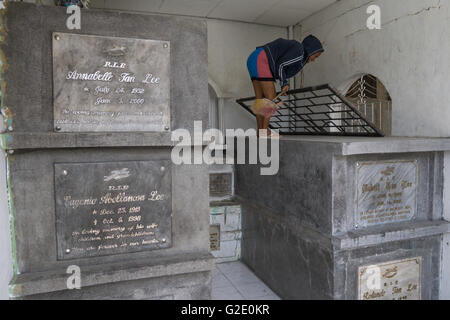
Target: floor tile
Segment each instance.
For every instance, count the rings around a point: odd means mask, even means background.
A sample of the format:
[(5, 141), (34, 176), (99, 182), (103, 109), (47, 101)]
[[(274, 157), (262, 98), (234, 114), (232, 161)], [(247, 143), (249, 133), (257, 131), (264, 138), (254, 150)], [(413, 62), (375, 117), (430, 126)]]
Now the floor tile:
[(230, 287), (214, 288), (213, 287), (212, 293), (212, 297), (211, 295), (212, 300), (245, 300), (241, 294), (237, 291), (237, 289), (232, 286), (228, 286)]
[(280, 298), (266, 285), (243, 263), (240, 261), (233, 261), (235, 262), (217, 264), (215, 269), (213, 271), (212, 299), (217, 300), (280, 300)]
[(234, 271), (232, 270), (228, 270), (224, 272), (224, 275), (234, 284), (246, 284), (255, 283), (261, 281), (258, 277), (248, 270), (240, 270), (238, 269)]
[(257, 283), (245, 284), (234, 284), (238, 291), (242, 294), (244, 298), (249, 299), (253, 299), (264, 296), (270, 295), (274, 295), (274, 294), (270, 288), (262, 282), (255, 282)]
[(213, 290), (215, 288), (227, 287), (232, 286), (232, 284), (229, 279), (225, 277), (226, 276), (221, 273), (219, 273), (217, 274), (212, 276), (212, 286)]
[(281, 300), (280, 297), (279, 297), (275, 294), (270, 294), (265, 296), (253, 298), (252, 300)]

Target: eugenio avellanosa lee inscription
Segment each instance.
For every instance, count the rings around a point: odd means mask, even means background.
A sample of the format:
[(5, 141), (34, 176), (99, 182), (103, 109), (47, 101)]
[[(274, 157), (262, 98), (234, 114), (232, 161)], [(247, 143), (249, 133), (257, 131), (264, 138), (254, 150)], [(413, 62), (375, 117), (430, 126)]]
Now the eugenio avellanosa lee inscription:
[(381, 161), (356, 163), (356, 170), (356, 215), (355, 219), (357, 227), (366, 227), (370, 226), (411, 220), (416, 215), (416, 202), (418, 179), (418, 164), (414, 161), (407, 160), (403, 161)]
[(54, 111), (54, 129), (58, 132), (91, 132), (134, 131), (165, 132), (170, 130), (170, 41), (165, 41), (57, 33), (53, 33), (53, 79)]
[(172, 233), (171, 178), (171, 160), (156, 160), (154, 161), (135, 161), (92, 163), (58, 163), (54, 164), (55, 176), (56, 223), (58, 256), (59, 260), (167, 248), (171, 246)]

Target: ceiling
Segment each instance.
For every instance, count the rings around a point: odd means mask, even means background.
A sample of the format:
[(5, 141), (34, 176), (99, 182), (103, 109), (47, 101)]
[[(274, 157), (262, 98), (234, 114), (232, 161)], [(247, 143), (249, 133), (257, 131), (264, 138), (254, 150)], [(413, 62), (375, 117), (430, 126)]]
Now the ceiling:
[(337, 1), (338, 0), (129, 0), (125, 1), (121, 0), (91, 0), (91, 8), (103, 8), (157, 13), (174, 14), (184, 15), (207, 18), (214, 18), (270, 25), (285, 27), (296, 24), (308, 16), (316, 12)]

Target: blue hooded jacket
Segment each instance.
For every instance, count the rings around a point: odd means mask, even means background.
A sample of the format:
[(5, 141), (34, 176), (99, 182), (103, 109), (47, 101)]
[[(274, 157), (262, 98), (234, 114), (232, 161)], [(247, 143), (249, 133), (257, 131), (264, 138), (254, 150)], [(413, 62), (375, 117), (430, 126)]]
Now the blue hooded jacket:
[(318, 52), (323, 52), (324, 50), (322, 44), (316, 37), (309, 35), (301, 43), (295, 40), (288, 40), (280, 38), (263, 46), (268, 58), (271, 71), (274, 78), (280, 80), (281, 85), (282, 87), (288, 84), (288, 79), (294, 76), (301, 71), (311, 56)]

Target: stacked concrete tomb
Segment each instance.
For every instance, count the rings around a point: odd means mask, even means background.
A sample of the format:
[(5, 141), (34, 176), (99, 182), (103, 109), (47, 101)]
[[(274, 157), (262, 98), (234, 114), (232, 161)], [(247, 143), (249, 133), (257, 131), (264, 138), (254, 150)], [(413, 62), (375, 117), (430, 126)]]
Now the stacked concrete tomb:
[[(8, 2), (7, 11), (3, 10), (4, 34), (2, 45), (4, 90), (3, 114), (7, 115), (9, 128), (2, 138), (2, 146), (7, 154), (11, 228), (14, 271), (15, 275), (10, 286), (11, 298), (206, 299), (210, 297), (211, 271), (215, 264), (208, 243), (209, 222), (208, 173), (206, 166), (174, 165), (171, 160), (171, 131), (180, 128), (192, 130), (194, 120), (208, 121), (206, 23), (198, 19), (89, 10), (81, 10), (81, 29), (68, 30), (66, 9)], [(78, 282), (68, 277), (81, 275), (81, 290), (71, 288)]]
[(443, 151), (450, 149), (450, 139), (335, 137), (313, 137), (285, 136), (280, 139), (280, 168), (278, 174), (273, 176), (260, 176), (260, 167), (252, 165), (237, 165), (236, 193), (242, 205), (242, 260), (283, 299), (438, 299), (439, 295), (442, 234), (448, 232), (449, 223), (443, 219)]

